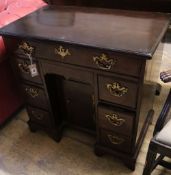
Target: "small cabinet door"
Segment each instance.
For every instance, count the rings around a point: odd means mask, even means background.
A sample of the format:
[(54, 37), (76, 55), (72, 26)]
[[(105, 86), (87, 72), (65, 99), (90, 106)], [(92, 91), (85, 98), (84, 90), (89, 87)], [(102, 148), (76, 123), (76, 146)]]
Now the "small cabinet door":
[(64, 96), (66, 104), (67, 116), (67, 121), (72, 125), (73, 125), (85, 128), (86, 129), (94, 130), (95, 128), (94, 114), (93, 99), (93, 94), (92, 87), (88, 84), (66, 80), (63, 81)]

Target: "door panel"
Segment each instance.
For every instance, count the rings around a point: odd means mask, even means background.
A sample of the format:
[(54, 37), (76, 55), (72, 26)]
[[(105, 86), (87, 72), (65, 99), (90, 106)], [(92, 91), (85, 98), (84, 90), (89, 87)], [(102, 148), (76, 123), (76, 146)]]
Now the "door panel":
[(85, 128), (85, 129), (89, 129), (94, 130), (95, 128), (94, 119), (93, 114), (94, 116), (93, 101), (92, 97), (93, 93), (92, 88), (89, 84), (80, 83), (80, 82), (64, 80), (63, 82), (64, 96), (66, 102), (67, 116), (67, 120), (70, 124)]

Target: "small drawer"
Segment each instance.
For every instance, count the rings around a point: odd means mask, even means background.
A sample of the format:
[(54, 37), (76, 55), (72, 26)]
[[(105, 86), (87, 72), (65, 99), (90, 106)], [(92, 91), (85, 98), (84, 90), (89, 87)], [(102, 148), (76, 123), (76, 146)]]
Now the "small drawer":
[(105, 130), (101, 130), (101, 135), (100, 142), (103, 146), (116, 150), (116, 149), (124, 152), (130, 153), (131, 151), (131, 138), (126, 137), (110, 131)]
[(27, 103), (37, 107), (45, 109), (49, 109), (48, 106), (48, 100), (43, 89), (40, 88), (35, 86), (27, 85), (23, 84), (25, 85), (22, 85), (22, 88), (26, 97), (26, 101)]
[(138, 90), (136, 83), (130, 82), (127, 80), (122, 80), (118, 78), (114, 77), (105, 77), (99, 76), (98, 79), (99, 85), (98, 83), (99, 89), (99, 99), (118, 104), (129, 107), (134, 108), (136, 107), (137, 92)]
[(83, 66), (85, 67), (94, 68), (100, 70), (108, 71), (113, 72), (129, 75), (138, 77), (140, 75), (141, 67), (141, 60), (136, 58), (135, 56), (132, 56), (118, 53), (110, 51), (102, 51), (99, 49), (92, 48), (88, 48), (80, 46), (65, 44), (58, 44), (50, 43), (52, 44), (33, 43), (33, 44), (35, 48), (35, 57), (39, 57), (47, 59), (70, 64)]
[(33, 64), (36, 64), (38, 71), (39, 75), (32, 77), (30, 73), (29, 67), (30, 63), (30, 61), (25, 59), (15, 58), (15, 63), (16, 69), (20, 77), (25, 80), (36, 83), (41, 84), (42, 84), (42, 79), (41, 79), (38, 66), (34, 60)]
[(132, 134), (133, 121), (135, 116), (135, 113), (131, 112), (127, 112), (110, 107), (98, 106), (98, 118), (100, 127), (105, 129), (109, 130), (122, 134), (129, 136)]
[(49, 127), (50, 125), (50, 114), (47, 112), (46, 111), (35, 108), (28, 106), (27, 109), (28, 114), (31, 121), (35, 122), (43, 126)]

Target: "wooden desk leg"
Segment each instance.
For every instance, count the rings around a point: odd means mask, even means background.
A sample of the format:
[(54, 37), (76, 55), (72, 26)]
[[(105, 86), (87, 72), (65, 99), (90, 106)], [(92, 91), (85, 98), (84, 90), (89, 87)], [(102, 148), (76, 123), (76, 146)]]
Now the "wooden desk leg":
[(158, 96), (160, 95), (161, 90), (162, 86), (158, 83), (156, 85), (156, 90), (155, 95)]
[(29, 127), (30, 131), (34, 133), (38, 130), (37, 125), (33, 124), (35, 123), (30, 122), (30, 120), (27, 122)]

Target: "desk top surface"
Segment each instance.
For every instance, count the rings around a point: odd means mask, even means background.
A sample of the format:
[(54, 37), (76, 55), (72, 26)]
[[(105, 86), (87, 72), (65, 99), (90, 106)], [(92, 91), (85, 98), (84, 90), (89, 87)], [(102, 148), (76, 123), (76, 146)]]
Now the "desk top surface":
[(40, 9), (0, 29), (0, 34), (4, 36), (21, 37), (21, 38), (32, 39), (56, 41), (60, 41), (73, 44), (77, 44), (87, 46), (105, 49), (114, 51), (118, 51), (140, 55), (151, 58), (157, 46), (160, 42), (169, 24), (169, 16), (165, 14), (148, 12), (140, 12), (130, 11), (102, 9), (91, 8), (71, 7), (64, 7), (48, 6)]

